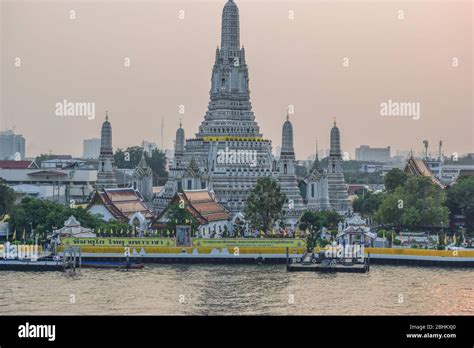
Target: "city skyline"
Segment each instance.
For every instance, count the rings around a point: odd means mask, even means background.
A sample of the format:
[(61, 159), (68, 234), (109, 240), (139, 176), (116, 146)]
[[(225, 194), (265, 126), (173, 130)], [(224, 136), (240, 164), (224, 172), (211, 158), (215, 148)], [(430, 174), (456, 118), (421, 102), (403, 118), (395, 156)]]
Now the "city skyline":
[[(240, 6), (242, 21), (241, 43), (247, 49), (253, 109), (265, 138), (271, 139), (273, 149), (280, 145), (281, 128), (288, 106), (295, 106), (291, 118), (295, 131), (295, 150), (297, 159), (303, 159), (314, 153), (316, 138), (321, 149), (329, 148), (329, 130), (335, 116), (342, 133), (342, 148), (353, 159), (355, 147), (365, 144), (375, 147), (391, 146), (392, 150), (422, 150), (422, 141), (428, 139), (431, 149), (441, 139), (444, 143), (445, 154), (473, 152), (471, 82), (469, 61), (473, 54), (467, 49), (470, 5), (462, 2), (444, 6), (440, 4), (404, 4), (405, 20), (397, 19), (399, 7), (388, 4), (358, 4), (358, 13), (349, 15), (352, 4), (275, 3), (271, 7), (244, 1)], [(172, 148), (174, 134), (181, 118), (188, 138), (198, 132), (199, 123), (205, 113), (210, 85), (209, 74), (215, 48), (219, 43), (219, 25), (214, 19), (219, 18), (222, 1), (172, 4), (162, 1), (134, 6), (134, 15), (128, 13), (128, 3), (111, 7), (105, 4), (74, 3), (76, 19), (69, 19), (71, 5), (2, 2), (4, 56), (2, 61), (3, 79), (2, 129), (13, 127), (26, 138), (27, 157), (49, 152), (82, 155), (82, 139), (97, 138), (107, 108), (114, 127), (114, 149), (138, 145), (144, 140), (161, 143), (161, 121), (165, 123), (164, 148)], [(54, 115), (55, 105), (63, 100), (95, 102), (95, 119)], [(421, 119), (380, 115), (380, 104), (391, 100), (421, 103)], [(426, 36), (448, 11), (456, 21), (437, 37)], [(380, 35), (370, 32), (371, 23), (393, 37), (393, 43), (385, 47)], [(42, 18), (32, 17), (28, 21), (12, 20), (22, 14), (33, 14), (40, 6), (43, 14)], [(417, 40), (409, 40), (414, 31), (425, 40), (423, 49), (417, 50)], [(42, 26), (38, 42), (33, 42), (32, 28), (36, 25)], [(363, 35), (366, 41), (360, 50), (351, 40)], [(100, 20), (103, 13), (108, 13), (109, 22), (105, 31)], [(143, 35), (143, 42), (153, 42), (152, 47), (132, 40), (137, 35)], [(381, 16), (377, 21), (367, 16), (374, 10)], [(454, 51), (460, 66), (450, 66)], [(334, 25), (324, 19), (324, 15), (338, 19)], [(421, 54), (426, 63), (410, 61)], [(371, 92), (355, 88), (363, 82)], [(22, 58), (19, 68), (13, 65), (17, 57)], [(372, 50), (379, 44), (388, 52)], [(428, 11), (435, 14), (432, 19), (423, 17)], [(402, 22), (405, 29), (400, 34), (396, 29)], [(437, 80), (450, 82), (443, 86), (434, 84)], [(335, 24), (345, 24), (345, 30), (339, 30)], [(130, 67), (124, 67), (124, 60), (128, 56)], [(387, 88), (385, 84), (397, 82), (394, 88)], [(314, 31), (325, 28), (325, 36)], [(384, 70), (399, 68), (398, 74)], [(344, 58), (349, 58), (348, 66), (344, 68)], [(260, 46), (265, 37), (272, 39)], [(295, 18), (289, 19), (291, 10)], [(184, 18), (179, 18), (182, 9)]]

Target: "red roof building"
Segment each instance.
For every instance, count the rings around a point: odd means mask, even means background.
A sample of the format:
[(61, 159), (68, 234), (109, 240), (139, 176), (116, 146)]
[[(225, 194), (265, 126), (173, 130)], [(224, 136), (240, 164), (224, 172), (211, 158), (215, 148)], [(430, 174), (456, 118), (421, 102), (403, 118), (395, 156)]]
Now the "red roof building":
[(433, 174), (425, 160), (421, 159), (415, 159), (414, 157), (410, 157), (407, 161), (404, 169), (405, 173), (416, 176), (422, 176), (429, 177), (433, 183), (440, 187), (444, 189), (445, 185), (441, 183), (439, 179)]
[(149, 223), (154, 217), (153, 213), (149, 210), (139, 192), (131, 188), (114, 188), (112, 189), (104, 189), (101, 191), (95, 191), (87, 208), (90, 213), (98, 215), (101, 214), (105, 221), (116, 220), (126, 223), (133, 223), (134, 218), (138, 218), (140, 224)]
[(35, 161), (27, 160), (22, 160), (18, 161), (12, 160), (0, 160), (0, 169), (39, 169), (39, 167), (36, 163)]
[(199, 229), (203, 235), (207, 235), (212, 232), (223, 232), (225, 225), (229, 229), (229, 224), (231, 217), (230, 213), (221, 205), (216, 201), (214, 195), (207, 190), (183, 190), (185, 191), (176, 193), (168, 206), (155, 218), (151, 224), (152, 228), (161, 229), (165, 228), (167, 222), (167, 218), (166, 214), (171, 205), (182, 202), (184, 203), (184, 207), (200, 226)]

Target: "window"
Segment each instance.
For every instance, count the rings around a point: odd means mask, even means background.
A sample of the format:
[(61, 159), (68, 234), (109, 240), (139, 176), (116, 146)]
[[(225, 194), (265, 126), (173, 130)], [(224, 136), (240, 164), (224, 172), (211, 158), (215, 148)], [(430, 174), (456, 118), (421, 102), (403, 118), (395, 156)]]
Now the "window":
[(192, 180), (188, 180), (187, 183), (187, 189), (190, 190), (192, 189)]
[(287, 164), (284, 164), (284, 174), (287, 174)]
[(314, 188), (315, 184), (313, 182), (311, 185), (311, 197), (315, 198), (313, 197), (315, 197), (315, 186)]

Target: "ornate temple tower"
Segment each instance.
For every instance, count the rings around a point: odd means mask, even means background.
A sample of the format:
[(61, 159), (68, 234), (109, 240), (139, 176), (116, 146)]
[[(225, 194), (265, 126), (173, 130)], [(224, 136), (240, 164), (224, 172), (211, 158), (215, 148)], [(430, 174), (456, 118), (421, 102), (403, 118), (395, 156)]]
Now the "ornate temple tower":
[(115, 169), (113, 153), (112, 140), (112, 128), (110, 123), (108, 120), (108, 113), (106, 110), (106, 121), (102, 124), (101, 135), (101, 145), (100, 150), (98, 172), (97, 176), (96, 189), (109, 188), (113, 188), (117, 187), (117, 184), (115, 174)]
[(174, 155), (174, 164), (176, 167), (180, 167), (183, 158), (185, 153), (185, 133), (183, 128), (182, 127), (182, 122), (180, 121), (179, 127), (176, 132), (175, 144)]
[(133, 185), (134, 189), (139, 191), (145, 201), (150, 201), (153, 196), (153, 174), (152, 170), (148, 165), (145, 158), (145, 151), (143, 151), (141, 159), (137, 166), (134, 170), (132, 177)]
[(329, 199), (328, 184), (327, 170), (322, 168), (319, 159), (318, 152), (318, 148), (316, 144), (316, 156), (309, 174), (304, 180), (305, 184), (306, 196), (305, 194), (307, 208), (318, 211), (323, 210), (331, 210), (331, 207)]
[(329, 198), (332, 209), (342, 214), (352, 211), (343, 174), (342, 155), (340, 143), (340, 133), (335, 121), (331, 130), (330, 137), (330, 152), (328, 164), (328, 178)]
[(198, 137), (215, 136), (242, 136), (261, 137), (250, 102), (249, 77), (245, 56), (245, 49), (240, 47), (239, 9), (233, 0), (229, 0), (225, 5), (222, 13), (221, 36), (221, 47), (216, 47), (215, 60), (212, 72), (209, 106), (199, 130)]
[(287, 118), (283, 125), (282, 132), (282, 144), (280, 156), (278, 163), (278, 181), (283, 191), (287, 196), (289, 203), (285, 210), (288, 217), (293, 220), (292, 223), (296, 223), (296, 221), (302, 213), (305, 208), (303, 202), (298, 186), (295, 167), (296, 165), (296, 161), (293, 142), (293, 127), (289, 119), (289, 115), (287, 113)]
[(210, 98), (207, 111), (195, 137), (184, 141), (184, 131), (181, 140), (181, 132), (178, 128), (177, 135), (174, 165), (170, 170), (170, 176), (164, 190), (157, 198), (157, 210), (162, 210), (174, 191), (188, 187), (190, 174), (194, 175), (195, 180), (191, 180), (193, 187), (199, 186), (197, 177), (200, 178), (202, 188), (206, 184), (208, 189), (213, 191), (218, 202), (232, 213), (238, 213), (243, 210), (248, 191), (253, 188), (260, 176), (277, 176), (272, 170), (273, 159), (270, 140), (263, 139), (253, 113), (250, 101), (249, 78), (244, 49), (240, 44), (239, 10), (234, 1), (228, 0), (223, 9), (221, 29), (221, 45), (216, 50), (211, 79)]

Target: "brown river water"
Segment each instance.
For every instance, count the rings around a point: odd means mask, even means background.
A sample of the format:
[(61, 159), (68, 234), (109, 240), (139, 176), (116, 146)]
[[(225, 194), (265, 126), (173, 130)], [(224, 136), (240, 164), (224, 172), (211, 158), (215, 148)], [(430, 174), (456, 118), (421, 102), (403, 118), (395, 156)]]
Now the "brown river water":
[(120, 270), (80, 269), (76, 273), (46, 272), (0, 272), (0, 283), (2, 287), (0, 294), (0, 314), (5, 315), (105, 315), (139, 314), (150, 315), (429, 315), (433, 314), (450, 315), (474, 315), (474, 269), (433, 268), (373, 265), (367, 274), (340, 273), (336, 274), (302, 273), (287, 273), (285, 265), (194, 265), (148, 265), (142, 270)]

